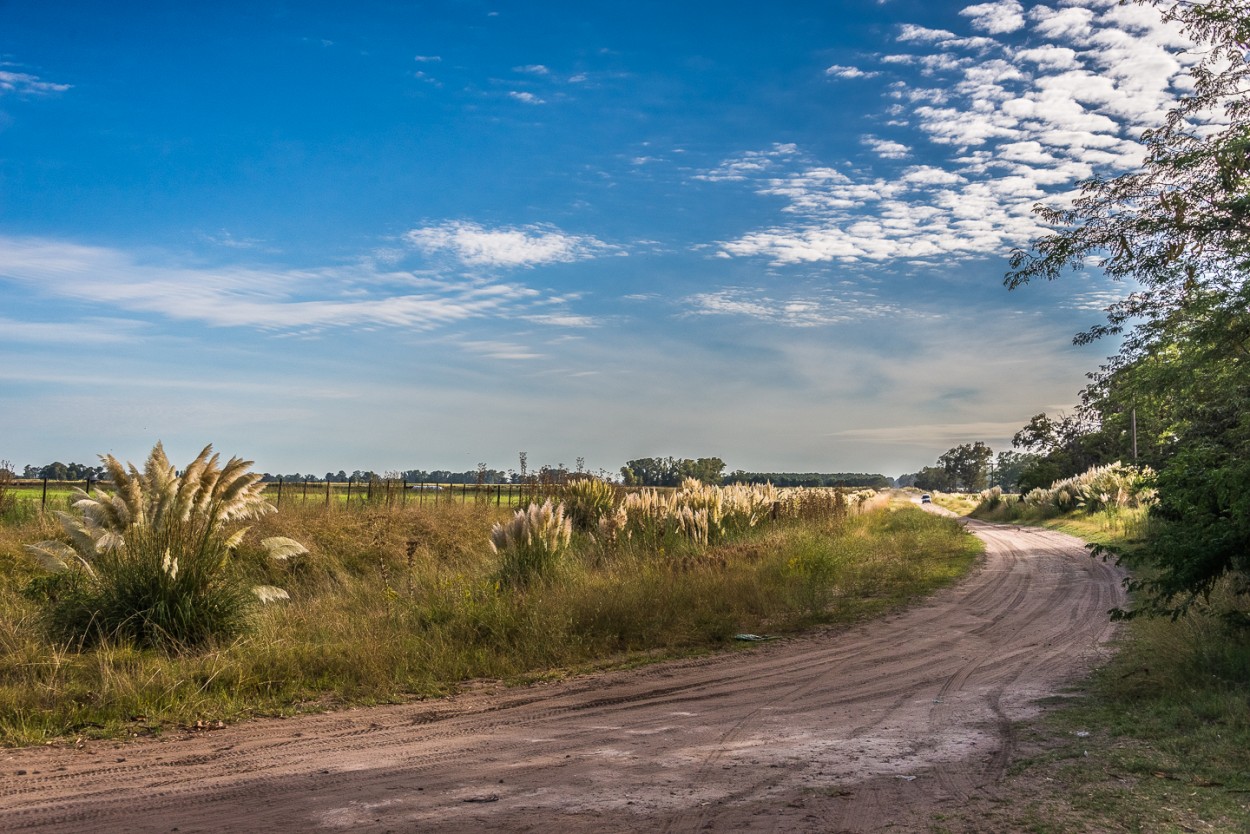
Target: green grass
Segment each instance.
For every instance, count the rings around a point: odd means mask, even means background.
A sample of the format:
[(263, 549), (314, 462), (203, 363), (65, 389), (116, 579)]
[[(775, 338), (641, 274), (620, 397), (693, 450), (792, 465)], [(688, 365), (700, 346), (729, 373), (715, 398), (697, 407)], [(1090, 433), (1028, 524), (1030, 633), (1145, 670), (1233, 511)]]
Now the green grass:
[(741, 631), (781, 635), (822, 623), (850, 622), (888, 609), (958, 578), (974, 563), (981, 547), (955, 523), (911, 508), (870, 513), (842, 521), (779, 521), (710, 549), (684, 545), (658, 553), (626, 545), (608, 546), (577, 533), (571, 554), (550, 577), (517, 589), (498, 585), (498, 559), (488, 548), (490, 525), (510, 515), (507, 508), (471, 504), (360, 510), (290, 508), (259, 521), (251, 539), (283, 534), (304, 541), (312, 553), (288, 564), (269, 561), (260, 550), (243, 549), (236, 557), (247, 581), (286, 587), (293, 600), (255, 609), (251, 629), (241, 637), (182, 654), (106, 641), (89, 648), (54, 644), (42, 633), (36, 607), (19, 592), (36, 574), (19, 545), (56, 534), (43, 519), (0, 527), (0, 742), (13, 745), (69, 738), (155, 733), (174, 726), (448, 694), (465, 681), (484, 678), (517, 682), (668, 657), (740, 648), (731, 637)]

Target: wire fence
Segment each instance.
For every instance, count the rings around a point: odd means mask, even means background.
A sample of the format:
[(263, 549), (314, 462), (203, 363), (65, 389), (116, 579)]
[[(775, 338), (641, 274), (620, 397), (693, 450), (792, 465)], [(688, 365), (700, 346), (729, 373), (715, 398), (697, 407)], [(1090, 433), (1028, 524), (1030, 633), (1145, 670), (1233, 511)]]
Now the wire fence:
[[(525, 483), (479, 484), (376, 479), (333, 482), (308, 480), (292, 481), (280, 478), (266, 484), (265, 495), (277, 508), (298, 506), (334, 508), (395, 507), (476, 503), (500, 506), (518, 506), (548, 497), (560, 497), (564, 484), (543, 482), (535, 479)], [(14, 501), (43, 510), (67, 508), (79, 489), (89, 492), (95, 489), (113, 490), (112, 481), (92, 479), (87, 480), (15, 479), (4, 484), (4, 490)]]

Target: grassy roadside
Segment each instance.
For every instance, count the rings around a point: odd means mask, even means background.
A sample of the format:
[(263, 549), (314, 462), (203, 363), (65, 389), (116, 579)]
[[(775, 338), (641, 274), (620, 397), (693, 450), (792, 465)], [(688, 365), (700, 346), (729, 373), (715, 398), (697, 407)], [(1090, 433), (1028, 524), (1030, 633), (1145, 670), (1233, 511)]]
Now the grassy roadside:
[[(1216, 832), (1228, 834), (1250, 832), (1250, 647), (1244, 633), (1230, 632), (1219, 618), (1204, 613), (1181, 620), (1132, 620), (1124, 626), (1114, 657), (1060, 701), (1061, 707), (1019, 728), (1017, 755), (1006, 780), (988, 796), (974, 797), (959, 812), (934, 820), (933, 832), (1000, 831), (1057, 834), (1069, 832)], [(1139, 513), (1082, 515), (1078, 513), (1039, 522), (1092, 541), (1123, 545), (1141, 535), (1145, 519)], [(1214, 602), (1218, 606), (1237, 604), (1225, 591)]]
[(174, 654), (104, 641), (88, 651), (51, 643), (40, 634), (37, 608), (22, 592), (38, 574), (20, 545), (57, 534), (48, 520), (38, 517), (0, 526), (0, 743), (13, 744), (159, 733), (180, 726), (442, 695), (471, 679), (521, 682), (593, 669), (737, 647), (735, 633), (785, 634), (823, 623), (849, 622), (881, 612), (957, 579), (974, 564), (981, 547), (956, 524), (909, 507), (848, 517), (778, 521), (711, 547), (609, 548), (583, 537), (553, 577), (522, 587), (502, 587), (497, 580), (498, 558), (488, 547), (490, 526), (508, 514), (486, 504), (351, 511), (287, 510), (259, 521), (253, 538), (290, 535), (310, 546), (311, 557), (276, 569), (260, 552), (239, 551), (240, 566), (255, 582), (279, 584), (291, 592), (291, 603), (261, 607), (247, 636), (192, 653)]

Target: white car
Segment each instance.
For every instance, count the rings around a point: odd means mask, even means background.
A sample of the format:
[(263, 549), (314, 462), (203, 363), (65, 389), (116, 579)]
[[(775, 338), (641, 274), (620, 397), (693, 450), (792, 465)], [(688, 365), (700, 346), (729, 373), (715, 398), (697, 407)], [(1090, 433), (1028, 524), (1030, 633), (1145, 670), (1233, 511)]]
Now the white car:
[(931, 503), (931, 496), (928, 494), (923, 494), (921, 497), (921, 503), (926, 504)]

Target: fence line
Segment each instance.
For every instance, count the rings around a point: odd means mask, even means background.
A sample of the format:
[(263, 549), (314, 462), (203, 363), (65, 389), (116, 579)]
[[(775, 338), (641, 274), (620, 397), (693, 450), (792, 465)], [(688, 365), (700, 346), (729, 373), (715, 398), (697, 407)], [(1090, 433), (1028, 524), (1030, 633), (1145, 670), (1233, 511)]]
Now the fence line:
[[(559, 493), (563, 485), (535, 483), (511, 484), (479, 484), (378, 479), (369, 481), (325, 482), (308, 479), (290, 482), (281, 477), (266, 484), (266, 494), (279, 509), (284, 505), (321, 503), (328, 508), (338, 503), (348, 507), (371, 506), (406, 507), (411, 501), (418, 506), (476, 502), (510, 506), (525, 500)], [(76, 487), (89, 492), (94, 488), (113, 489), (112, 481), (93, 479), (72, 481), (43, 478), (39, 479), (16, 479), (5, 485), (17, 499), (38, 504), (41, 509), (47, 509), (49, 502), (69, 498)]]

